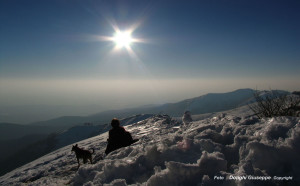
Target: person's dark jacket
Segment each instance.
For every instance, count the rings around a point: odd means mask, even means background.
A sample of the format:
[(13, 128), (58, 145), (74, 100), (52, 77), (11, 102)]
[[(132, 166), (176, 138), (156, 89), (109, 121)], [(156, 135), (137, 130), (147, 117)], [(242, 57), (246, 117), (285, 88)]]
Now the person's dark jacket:
[(107, 154), (119, 148), (124, 147), (131, 145), (134, 141), (130, 133), (126, 131), (123, 127), (119, 126), (110, 130), (109, 133), (108, 144), (106, 149), (105, 152)]

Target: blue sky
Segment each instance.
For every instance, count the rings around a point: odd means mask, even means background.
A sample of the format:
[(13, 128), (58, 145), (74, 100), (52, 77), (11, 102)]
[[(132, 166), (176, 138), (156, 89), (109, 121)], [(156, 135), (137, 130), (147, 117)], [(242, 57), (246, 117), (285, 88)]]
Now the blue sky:
[[(1, 0), (0, 8), (0, 104), (98, 104), (109, 105), (113, 108), (146, 104), (177, 101), (181, 99), (198, 96), (210, 92), (224, 92), (239, 88), (299, 90), (300, 66), (300, 1), (257, 0), (233, 1), (216, 1), (212, 0), (186, 1), (65, 1)], [(130, 46), (136, 55), (135, 59), (124, 49), (113, 51), (115, 43), (94, 39), (98, 36), (111, 36), (115, 33), (111, 23), (115, 23), (121, 30), (129, 29), (132, 25), (139, 24), (131, 36), (144, 39), (144, 43), (134, 43)]]

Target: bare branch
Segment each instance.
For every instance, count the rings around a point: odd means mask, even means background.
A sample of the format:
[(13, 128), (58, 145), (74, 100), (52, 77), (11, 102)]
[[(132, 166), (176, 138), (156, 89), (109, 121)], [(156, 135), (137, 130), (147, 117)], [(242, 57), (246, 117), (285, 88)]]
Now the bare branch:
[(277, 91), (269, 90), (271, 91), (258, 92), (260, 91), (255, 91), (253, 96), (256, 101), (256, 102), (250, 105), (250, 103), (248, 106), (253, 112), (256, 116), (260, 118), (264, 117), (285, 116), (299, 116), (300, 114), (300, 98), (299, 94), (295, 94), (293, 93), (292, 95), (285, 93), (281, 93)]

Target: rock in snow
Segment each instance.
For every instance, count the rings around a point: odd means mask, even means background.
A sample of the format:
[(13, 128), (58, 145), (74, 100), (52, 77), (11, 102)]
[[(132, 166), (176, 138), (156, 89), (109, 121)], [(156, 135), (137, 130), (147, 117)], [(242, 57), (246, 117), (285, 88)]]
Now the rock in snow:
[(83, 164), (77, 171), (77, 165), (75, 154), (71, 152), (71, 145), (64, 147), (19, 168), (5, 175), (0, 178), (0, 185), (90, 185), (147, 185), (151, 186), (162, 185), (231, 185), (299, 185), (300, 171), (300, 119), (291, 117), (279, 117), (260, 120), (254, 117), (238, 117), (224, 113), (211, 118), (191, 122), (189, 125), (185, 126), (166, 115), (158, 115), (125, 127), (136, 138), (141, 139), (131, 146), (119, 149), (111, 153), (102, 160), (99, 158), (103, 155), (106, 145), (107, 133), (78, 142), (79, 147), (86, 149), (95, 148), (94, 164)]

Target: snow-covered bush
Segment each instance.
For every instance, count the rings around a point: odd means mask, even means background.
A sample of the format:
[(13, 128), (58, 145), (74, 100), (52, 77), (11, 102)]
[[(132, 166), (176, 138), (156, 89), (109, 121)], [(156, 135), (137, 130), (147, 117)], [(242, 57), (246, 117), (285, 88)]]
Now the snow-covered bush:
[(254, 97), (256, 102), (248, 105), (250, 109), (254, 112), (254, 114), (260, 118), (266, 117), (287, 116), (299, 116), (300, 106), (300, 96), (297, 94), (293, 94), (291, 95), (289, 94), (276, 91), (265, 91), (261, 92), (257, 91), (254, 93)]

